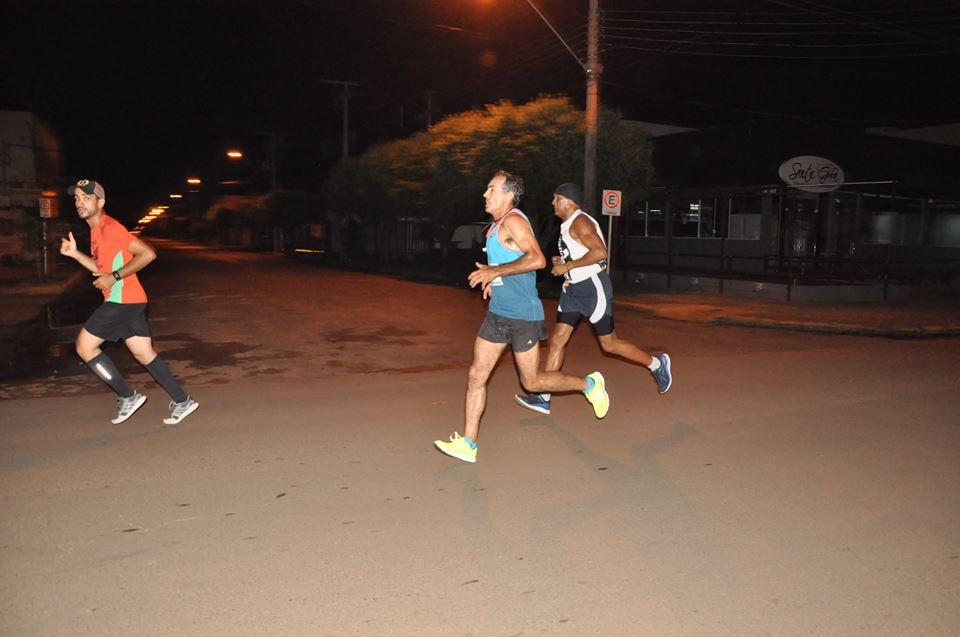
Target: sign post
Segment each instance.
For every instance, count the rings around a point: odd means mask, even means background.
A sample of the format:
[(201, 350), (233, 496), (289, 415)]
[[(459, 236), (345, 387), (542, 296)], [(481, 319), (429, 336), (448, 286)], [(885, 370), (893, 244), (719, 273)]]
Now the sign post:
[(608, 217), (608, 234), (606, 243), (608, 252), (607, 263), (608, 273), (612, 271), (613, 258), (612, 255), (612, 237), (613, 217), (619, 217), (621, 213), (621, 206), (622, 192), (618, 190), (610, 190), (604, 189), (602, 199), (602, 214)]
[(41, 280), (44, 281), (53, 274), (53, 270), (49, 242), (49, 220), (59, 217), (58, 200), (52, 197), (40, 197), (38, 203), (41, 222)]

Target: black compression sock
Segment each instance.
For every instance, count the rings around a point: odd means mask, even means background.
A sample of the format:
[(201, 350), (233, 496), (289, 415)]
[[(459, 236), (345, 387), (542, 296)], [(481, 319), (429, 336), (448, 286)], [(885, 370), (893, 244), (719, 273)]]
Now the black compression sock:
[(186, 400), (188, 396), (170, 370), (167, 364), (161, 357), (157, 356), (149, 364), (145, 366), (147, 370), (153, 377), (167, 392), (175, 402), (180, 403)]
[(134, 391), (124, 380), (114, 363), (106, 354), (102, 352), (85, 363), (89, 368), (119, 396), (126, 398), (133, 395)]

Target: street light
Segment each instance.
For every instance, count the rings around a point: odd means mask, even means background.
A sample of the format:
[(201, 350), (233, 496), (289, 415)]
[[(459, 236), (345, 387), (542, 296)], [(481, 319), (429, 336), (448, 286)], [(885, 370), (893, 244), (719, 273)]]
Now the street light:
[(226, 156), (233, 160), (238, 160), (243, 158), (243, 151), (235, 149), (231, 149), (226, 151)]
[(599, 81), (602, 70), (599, 60), (598, 40), (599, 36), (599, 0), (590, 0), (588, 19), (588, 44), (587, 59), (585, 63), (581, 60), (531, 0), (527, 0), (528, 3), (574, 57), (586, 74), (586, 104), (585, 117), (584, 176), (583, 182), (585, 202), (590, 208), (596, 200), (597, 187), (596, 166), (599, 102)]

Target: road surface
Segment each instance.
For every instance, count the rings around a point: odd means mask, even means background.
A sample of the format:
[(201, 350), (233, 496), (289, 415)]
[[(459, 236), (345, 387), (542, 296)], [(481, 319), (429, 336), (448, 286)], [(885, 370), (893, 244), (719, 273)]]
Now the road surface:
[(113, 400), (98, 380), (67, 354), (41, 377), (5, 384), (0, 391), (0, 635), (106, 635), (621, 636), (953, 636), (960, 633), (960, 392), (960, 340), (902, 341), (699, 325), (618, 312), (618, 333), (652, 351), (670, 351), (676, 378), (670, 393), (660, 397), (648, 373), (601, 354), (588, 329), (576, 331), (564, 368), (572, 374), (603, 370), (612, 399), (610, 415), (599, 422), (581, 395), (558, 396), (548, 417), (515, 406), (516, 376), (509, 354), (494, 373), (475, 466), (436, 453), (431, 442), (461, 429), (465, 373), (484, 307), (476, 291), (333, 270), (267, 255), (228, 253), (161, 243), (160, 259), (144, 272), (157, 347), (202, 407), (179, 427), (163, 427), (167, 397), (121, 348), (110, 352), (149, 401), (130, 421), (112, 426)]

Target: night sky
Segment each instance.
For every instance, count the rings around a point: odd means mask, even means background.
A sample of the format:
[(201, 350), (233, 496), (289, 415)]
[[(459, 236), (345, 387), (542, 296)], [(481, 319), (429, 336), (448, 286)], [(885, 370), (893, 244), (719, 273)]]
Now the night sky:
[[(351, 81), (351, 152), (426, 128), (428, 103), (433, 121), (454, 112), (503, 99), (524, 101), (542, 93), (566, 93), (582, 106), (585, 76), (576, 61), (525, 0), (198, 0), (194, 2), (143, 0), (65, 2), (8, 0), (4, 5), (0, 109), (34, 111), (51, 124), (65, 145), (65, 179), (87, 176), (101, 180), (112, 193), (146, 200), (178, 189), (186, 176), (215, 168), (229, 147), (242, 147), (254, 163), (266, 159), (272, 132), (280, 143), (279, 179), (288, 186), (316, 188), (341, 151), (340, 86), (323, 81)], [(820, 123), (913, 127), (960, 121), (956, 69), (960, 56), (960, 2), (821, 2), (809, 0), (737, 2), (600, 0), (603, 14), (601, 101), (632, 118), (697, 128), (771, 116), (809, 125)], [(585, 60), (587, 0), (534, 0), (578, 55)]]

